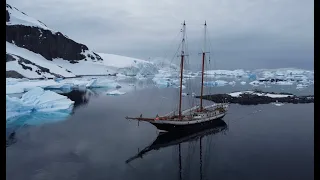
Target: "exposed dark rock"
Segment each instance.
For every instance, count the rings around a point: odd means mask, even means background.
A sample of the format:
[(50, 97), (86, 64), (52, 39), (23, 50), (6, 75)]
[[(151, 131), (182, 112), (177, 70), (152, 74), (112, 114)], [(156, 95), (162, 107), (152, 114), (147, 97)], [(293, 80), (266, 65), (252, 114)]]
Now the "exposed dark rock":
[(9, 78), (24, 78), (24, 76), (15, 71), (9, 70), (10, 71), (6, 71), (6, 77)]
[[(203, 96), (203, 99), (214, 101), (214, 102), (219, 103), (227, 102), (232, 103), (243, 105), (249, 105), (268, 104), (273, 102), (286, 103), (291, 103), (295, 104), (302, 103), (313, 103), (314, 101), (314, 97), (313, 95), (307, 96), (296, 96), (277, 98), (273, 98), (266, 96), (260, 96), (253, 94), (242, 94), (238, 97), (234, 97), (230, 95), (226, 94), (215, 94), (213, 95), (207, 95)], [(288, 93), (283, 93), (281, 94), (286, 94), (291, 95)], [(200, 98), (200, 96), (196, 96), (196, 98)], [(273, 94), (275, 93), (270, 93)]]
[[(29, 50), (35, 53), (41, 54), (44, 57), (49, 60), (56, 58), (60, 58), (72, 61), (72, 63), (76, 63), (77, 61), (86, 59), (87, 58), (96, 61), (103, 60), (97, 53), (92, 54), (88, 54), (87, 57), (81, 53), (89, 49), (88, 47), (80, 43), (76, 42), (59, 32), (54, 32), (37, 27), (26, 26), (22, 25), (6, 25), (6, 41), (13, 43), (18, 46)], [(6, 22), (10, 22), (10, 13), (6, 9)], [(12, 9), (14, 8), (7, 4), (6, 7)], [(40, 21), (39, 21), (43, 26), (47, 26)], [(15, 8), (18, 11), (22, 13), (27, 16), (26, 14), (22, 12)]]
[(70, 60), (81, 60), (87, 57), (80, 53), (88, 49), (86, 46), (78, 43), (72, 40), (67, 38), (60, 33), (53, 34), (51, 31), (37, 28), (36, 27), (32, 27), (20, 25), (15, 25), (13, 26), (6, 26), (6, 41), (10, 42), (14, 42), (15, 45), (25, 48), (35, 53), (39, 53), (44, 57), (49, 60), (56, 58), (60, 58)]
[(9, 22), (10, 18), (9, 12), (6, 10), (6, 22)]
[(6, 54), (6, 62), (15, 61), (16, 60), (12, 55), (8, 54)]
[[(32, 71), (33, 70), (32, 67), (28, 66), (29, 64), (34, 66), (38, 68), (35, 72), (40, 75), (43, 73), (48, 73), (54, 75), (56, 77), (64, 77), (60, 75), (50, 72), (50, 70), (49, 69), (38, 65), (30, 61), (19, 56), (14, 55), (19, 59), (17, 59), (10, 54), (8, 52), (6, 55), (6, 62), (13, 61), (17, 60), (19, 65), (21, 65), (23, 69), (27, 70), (27, 69)], [(5, 77), (10, 77), (12, 76), (12, 72), (10, 73), (5, 73), (8, 75)], [(20, 75), (23, 77), (22, 75), (18, 73)]]

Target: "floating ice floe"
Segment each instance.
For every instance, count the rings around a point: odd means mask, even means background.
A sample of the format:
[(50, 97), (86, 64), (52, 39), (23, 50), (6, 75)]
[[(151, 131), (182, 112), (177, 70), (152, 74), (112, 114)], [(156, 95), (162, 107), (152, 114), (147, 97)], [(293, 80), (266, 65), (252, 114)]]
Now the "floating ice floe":
[(243, 81), (239, 83), (242, 85), (245, 85), (246, 83), (247, 82)]
[(220, 86), (224, 86), (228, 84), (228, 82), (223, 80), (218, 80), (214, 81), (210, 81), (204, 82), (204, 86), (209, 87)]
[(114, 90), (106, 93), (108, 94), (106, 95), (122, 95), (126, 93), (127, 92), (122, 92), (118, 90)]
[(244, 70), (240, 69), (238, 70), (211, 70), (205, 71), (205, 74), (208, 75), (221, 75), (228, 76), (241, 77), (246, 75), (247, 74)]
[(20, 81), (16, 83), (12, 84), (14, 83), (9, 82), (9, 84), (6, 84), (6, 94), (22, 93), (26, 91), (30, 90), (36, 87), (40, 87), (44, 88), (50, 86), (57, 86), (60, 84), (52, 80), (23, 80), (25, 81)]
[(41, 87), (36, 87), (23, 94), (21, 98), (13, 97), (6, 96), (6, 118), (7, 120), (15, 117), (32, 113), (43, 112), (57, 112), (64, 113), (67, 115), (69, 115), (73, 108), (74, 101), (70, 100), (65, 96), (60, 95), (54, 92), (40, 88)]
[(293, 85), (293, 82), (287, 81), (280, 81), (276, 82), (272, 83), (272, 84), (281, 85)]
[(297, 85), (296, 89), (300, 89), (307, 88), (309, 86), (306, 84), (297, 84)]
[(288, 81), (289, 80), (293, 81), (297, 81), (305, 79), (312, 79), (314, 78), (314, 74), (313, 71), (307, 70), (298, 69), (292, 68), (281, 68), (279, 69), (269, 69), (255, 70), (254, 72), (260, 76), (266, 79), (279, 79)]
[(116, 88), (121, 87), (119, 83), (118, 84), (115, 80), (104, 78), (92, 78), (88, 79), (84, 78), (80, 79), (72, 78), (74, 79), (65, 79), (57, 81), (53, 80), (25, 80), (15, 81), (11, 79), (7, 80), (6, 85), (6, 94), (10, 94), (21, 93), (25, 92), (36, 87), (40, 87), (46, 89), (63, 90), (77, 88)]
[(293, 85), (293, 82), (289, 81), (285, 81), (271, 82), (272, 83), (263, 81), (256, 80), (249, 83), (249, 84), (253, 86), (266, 85), (266, 84), (281, 85)]

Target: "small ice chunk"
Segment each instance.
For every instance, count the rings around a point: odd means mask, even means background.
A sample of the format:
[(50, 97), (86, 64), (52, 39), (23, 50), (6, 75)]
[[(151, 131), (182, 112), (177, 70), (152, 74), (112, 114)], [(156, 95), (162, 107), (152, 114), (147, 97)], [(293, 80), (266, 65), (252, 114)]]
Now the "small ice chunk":
[(283, 106), (284, 104), (285, 103), (281, 103), (275, 102), (277, 103), (272, 103), (273, 105), (278, 106)]
[(245, 85), (246, 83), (247, 82), (243, 81), (239, 83), (242, 85)]

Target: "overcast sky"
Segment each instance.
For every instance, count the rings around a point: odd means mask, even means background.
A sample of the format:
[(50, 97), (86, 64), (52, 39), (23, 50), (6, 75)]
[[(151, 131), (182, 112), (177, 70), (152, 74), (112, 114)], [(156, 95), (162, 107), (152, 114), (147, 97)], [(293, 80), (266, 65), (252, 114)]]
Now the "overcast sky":
[(97, 52), (111, 53), (145, 59), (157, 57), (168, 57), (172, 58), (178, 41), (177, 36), (181, 28), (181, 24), (185, 19), (187, 26), (187, 32), (190, 56), (190, 63), (200, 62), (200, 58), (197, 54), (201, 48), (203, 24), (206, 19), (208, 26), (208, 33), (212, 45), (211, 52), (211, 60), (215, 59), (216, 69), (257, 68), (298, 67), (313, 70), (314, 52), (314, 0), (308, 0), (7, 0), (8, 3), (29, 15), (44, 22), (50, 28), (61, 32), (78, 42), (85, 44), (91, 49)]

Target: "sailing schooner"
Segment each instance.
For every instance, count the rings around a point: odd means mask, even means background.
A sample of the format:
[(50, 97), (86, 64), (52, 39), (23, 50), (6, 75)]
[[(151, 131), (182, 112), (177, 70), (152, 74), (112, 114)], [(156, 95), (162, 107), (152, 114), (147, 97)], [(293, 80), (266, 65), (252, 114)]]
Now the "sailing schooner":
[[(179, 101), (179, 105), (178, 114), (174, 111), (160, 117), (158, 116), (151, 118), (146, 118), (141, 115), (138, 117), (126, 117), (126, 119), (132, 119), (136, 120), (149, 122), (155, 126), (160, 130), (165, 131), (172, 131), (190, 129), (194, 128), (194, 126), (202, 126), (212, 122), (212, 121), (223, 118), (226, 114), (229, 105), (226, 103), (215, 104), (207, 106), (203, 106), (203, 97), (204, 75), (204, 70), (206, 54), (206, 46), (206, 40), (204, 40), (204, 46), (202, 52), (202, 60), (201, 89), (200, 104), (188, 109), (182, 111), (182, 90), (183, 86), (182, 83), (183, 79), (184, 57), (186, 56), (185, 51), (186, 26), (187, 25), (183, 21), (182, 35), (181, 46), (181, 51), (180, 58), (181, 56), (180, 65), (180, 80)], [(205, 21), (204, 28), (204, 39), (206, 39), (206, 31), (207, 25)]]

